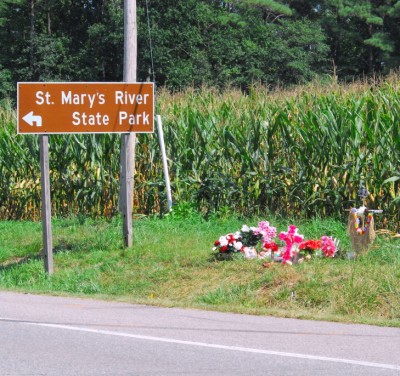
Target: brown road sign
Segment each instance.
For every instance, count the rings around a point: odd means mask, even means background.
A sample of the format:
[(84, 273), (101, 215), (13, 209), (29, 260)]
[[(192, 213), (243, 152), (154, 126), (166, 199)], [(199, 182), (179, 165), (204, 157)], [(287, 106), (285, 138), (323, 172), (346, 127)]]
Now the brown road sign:
[(131, 132), (146, 133), (152, 133), (154, 125), (154, 87), (152, 83), (39, 83), (24, 82), (18, 84), (18, 134), (96, 133), (127, 133)]

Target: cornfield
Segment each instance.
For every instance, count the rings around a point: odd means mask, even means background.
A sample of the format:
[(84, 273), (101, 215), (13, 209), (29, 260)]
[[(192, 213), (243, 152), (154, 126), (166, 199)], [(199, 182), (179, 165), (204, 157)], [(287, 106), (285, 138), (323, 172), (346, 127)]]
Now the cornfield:
[[(397, 230), (399, 226), (400, 96), (397, 74), (385, 80), (344, 85), (332, 84), (297, 87), (291, 91), (268, 91), (267, 87), (255, 86), (245, 93), (232, 89), (221, 92), (208, 88), (173, 94), (162, 90), (157, 93), (157, 112), (162, 115), (174, 202), (192, 202), (204, 216), (223, 211), (248, 216), (258, 214), (274, 214), (292, 218), (322, 216), (346, 217), (345, 210), (360, 203), (356, 192), (363, 183), (369, 191), (368, 206), (375, 209), (383, 209), (385, 214), (378, 218), (379, 224)], [(113, 216), (118, 208), (120, 139), (118, 135), (50, 136), (50, 161), (53, 213), (59, 216), (78, 214), (96, 216)], [(16, 136), (15, 111), (7, 102), (0, 108), (0, 218), (25, 218), (36, 219), (40, 217), (40, 187), (39, 150), (37, 136)], [(135, 208), (136, 213), (151, 214), (165, 211), (166, 198), (157, 133), (150, 135), (139, 135), (136, 149)]]

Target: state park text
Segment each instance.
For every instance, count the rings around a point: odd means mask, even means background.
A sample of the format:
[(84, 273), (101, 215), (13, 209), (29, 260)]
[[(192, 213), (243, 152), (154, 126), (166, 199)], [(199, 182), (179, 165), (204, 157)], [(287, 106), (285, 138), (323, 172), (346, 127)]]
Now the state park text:
[(18, 133), (80, 133), (137, 132), (144, 133), (153, 132), (154, 112), (154, 89), (152, 83), (18, 83)]
[[(107, 104), (105, 94), (99, 93), (92, 94), (82, 93), (81, 94), (70, 91), (72, 90), (66, 91), (61, 90), (61, 105), (84, 105), (89, 108), (93, 108), (95, 104), (102, 106)], [(95, 115), (84, 112), (73, 111), (72, 116), (72, 124), (76, 126), (83, 125), (109, 125), (110, 121), (109, 115), (97, 111)], [(131, 94), (126, 91), (115, 91), (114, 102), (115, 105), (126, 104), (130, 104), (134, 105), (141, 104), (147, 104), (150, 94)], [(138, 114), (134, 113), (129, 114), (127, 111), (119, 111), (118, 124), (121, 125), (125, 122), (127, 122), (131, 125), (140, 124), (141, 122), (145, 125), (149, 125), (149, 114), (143, 112)], [(50, 105), (54, 104), (51, 97), (51, 93), (47, 92), (39, 91), (36, 94), (36, 104), (41, 105), (46, 104)]]

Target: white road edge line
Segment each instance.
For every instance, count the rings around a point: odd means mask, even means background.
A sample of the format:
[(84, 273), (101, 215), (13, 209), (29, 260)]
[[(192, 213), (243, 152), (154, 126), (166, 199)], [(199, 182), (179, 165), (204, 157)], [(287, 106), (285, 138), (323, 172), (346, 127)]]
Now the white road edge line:
[[(400, 366), (396, 365), (355, 360), (339, 358), (335, 358), (305, 354), (285, 352), (258, 349), (235, 346), (231, 346), (216, 344), (181, 340), (151, 336), (139, 335), (121, 332), (93, 329), (66, 325), (28, 322), (21, 322), (22, 324), (60, 329), (83, 332), (131, 338), (142, 340), (153, 341), (191, 346), (219, 349), (267, 355), (271, 355), (304, 359), (340, 363), (385, 369), (400, 370)], [(0, 318), (0, 321), (21, 321), (15, 319), (5, 318)]]

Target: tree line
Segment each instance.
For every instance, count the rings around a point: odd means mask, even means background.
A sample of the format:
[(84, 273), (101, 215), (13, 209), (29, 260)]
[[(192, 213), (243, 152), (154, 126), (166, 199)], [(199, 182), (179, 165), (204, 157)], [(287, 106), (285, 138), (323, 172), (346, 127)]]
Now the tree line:
[[(400, 65), (400, 0), (242, 0), (229, 1), (209, 0), (137, 0), (138, 16), (138, 81), (153, 81), (172, 90), (207, 85), (221, 87), (232, 86), (244, 89), (256, 82), (274, 87), (309, 82), (317, 77), (350, 80), (363, 76), (386, 74)], [(0, 98), (15, 96), (16, 81), (121, 81), (123, 54), (123, 0), (1, 0), (0, 5)]]

